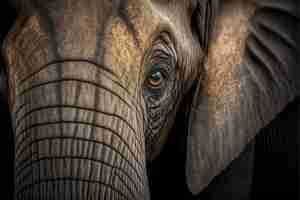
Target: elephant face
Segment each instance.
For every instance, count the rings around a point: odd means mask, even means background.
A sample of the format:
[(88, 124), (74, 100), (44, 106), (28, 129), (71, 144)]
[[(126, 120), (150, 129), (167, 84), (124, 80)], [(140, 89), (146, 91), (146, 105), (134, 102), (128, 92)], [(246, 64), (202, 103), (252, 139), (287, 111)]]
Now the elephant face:
[(181, 101), (192, 90), (193, 104), (186, 109), (189, 114), (186, 172), (189, 188), (195, 194), (199, 192), (238, 155), (259, 130), (263, 127), (298, 94), (299, 82), (295, 76), (298, 52), (295, 44), (296, 38), (290, 26), (286, 27), (286, 22), (296, 23), (295, 2), (278, 3), (274, 1), (244, 2), (238, 0), (228, 1), (199, 1), (129, 0), (115, 1), (93, 0), (57, 0), (51, 1), (39, 0), (15, 1), (19, 15), (13, 28), (5, 41), (4, 50), (9, 82), (9, 102), (14, 124), (16, 148), (16, 199), (59, 199), (63, 196), (68, 199), (150, 199), (145, 165), (159, 154), (168, 136)]

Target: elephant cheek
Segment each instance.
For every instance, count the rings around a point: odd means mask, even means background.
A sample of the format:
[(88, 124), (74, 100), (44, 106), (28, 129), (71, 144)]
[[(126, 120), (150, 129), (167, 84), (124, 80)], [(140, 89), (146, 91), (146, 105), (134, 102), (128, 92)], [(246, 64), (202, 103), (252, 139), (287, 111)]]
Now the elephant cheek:
[(114, 80), (113, 76), (95, 64), (79, 62), (66, 62), (50, 65), (45, 67), (33, 75), (25, 74), (23, 79), (18, 79), (11, 77), (15, 82), (15, 88), (10, 90), (16, 98), (12, 108), (15, 119), (15, 147), (16, 159), (15, 171), (16, 199), (102, 199), (149, 199), (145, 162), (145, 153), (143, 127), (141, 112), (126, 89), (119, 86)]

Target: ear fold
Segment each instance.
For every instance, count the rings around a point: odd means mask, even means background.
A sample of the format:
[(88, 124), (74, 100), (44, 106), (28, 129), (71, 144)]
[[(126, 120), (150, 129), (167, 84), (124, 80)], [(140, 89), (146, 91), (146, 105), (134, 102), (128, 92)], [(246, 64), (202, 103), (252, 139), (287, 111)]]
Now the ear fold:
[(198, 3), (196, 9), (195, 9), (193, 17), (195, 21), (195, 26), (197, 27), (193, 27), (197, 32), (199, 41), (201, 46), (205, 53), (208, 49), (208, 44), (211, 39), (213, 29), (215, 25), (216, 11), (218, 10), (219, 2), (215, 0), (205, 0)]
[(255, 2), (236, 0), (224, 0), (220, 4), (213, 37), (210, 42), (205, 70), (204, 80), (198, 84), (190, 114), (186, 168), (187, 181), (190, 191), (194, 194), (198, 193), (233, 160), (242, 152), (246, 145), (258, 132), (262, 128), (268, 123), (291, 101), (299, 94), (300, 82), (299, 41), (299, 18), (299, 3), (295, 0), (278, 1), (274, 0), (260, 0)]

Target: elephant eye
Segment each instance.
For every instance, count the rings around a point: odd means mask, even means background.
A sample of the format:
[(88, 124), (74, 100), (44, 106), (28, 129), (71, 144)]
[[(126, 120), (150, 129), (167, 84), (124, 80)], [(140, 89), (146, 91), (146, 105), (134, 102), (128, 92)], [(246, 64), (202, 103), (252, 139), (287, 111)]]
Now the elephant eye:
[(146, 53), (144, 62), (145, 70), (143, 85), (144, 96), (146, 97), (151, 104), (156, 105), (160, 103), (165, 100), (168, 95), (172, 92), (171, 88), (174, 86), (175, 82), (176, 68), (177, 58), (173, 43), (170, 38), (169, 33), (164, 32), (159, 35), (159, 37), (154, 40), (150, 48)]
[(150, 74), (147, 79), (147, 83), (149, 87), (155, 89), (155, 88), (159, 88), (161, 86), (165, 79), (166, 78), (164, 74), (161, 69), (154, 69), (154, 70), (150, 72)]

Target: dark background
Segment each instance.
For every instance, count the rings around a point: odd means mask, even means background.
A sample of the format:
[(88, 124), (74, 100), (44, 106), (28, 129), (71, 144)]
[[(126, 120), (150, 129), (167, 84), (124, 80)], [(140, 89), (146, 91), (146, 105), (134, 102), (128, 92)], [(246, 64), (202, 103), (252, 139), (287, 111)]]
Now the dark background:
[[(188, 190), (185, 181), (184, 170), (186, 135), (182, 134), (186, 131), (186, 127), (175, 127), (178, 134), (171, 135), (161, 155), (152, 163), (148, 167), (149, 178), (152, 195), (152, 199), (193, 199), (197, 198), (210, 200), (229, 199), (233, 200), (266, 199), (300, 199), (299, 188), (299, 179), (300, 181), (299, 169), (300, 147), (299, 149), (300, 133), (299, 120), (300, 116), (299, 98), (292, 103), (265, 128), (261, 132), (240, 157), (236, 160), (223, 172), (217, 177), (214, 180), (206, 190), (196, 197), (193, 197)], [(0, 163), (3, 168), (1, 171), (1, 191), (7, 191), (9, 196), (2, 194), (0, 199), (13, 199), (14, 140), (7, 101), (7, 90), (6, 69), (2, 59), (0, 59), (0, 128), (2, 153)], [(8, 1), (2, 0), (0, 6), (1, 19), (0, 34), (0, 45), (13, 24), (17, 13), (9, 6)], [(185, 115), (181, 113), (177, 118), (176, 124), (182, 124), (186, 120)]]
[[(177, 133), (171, 135), (163, 151), (160, 155), (150, 166), (150, 188), (152, 188), (152, 195), (153, 199), (171, 199), (216, 200), (242, 200), (279, 199), (296, 200), (300, 199), (299, 171), (299, 159), (300, 155), (299, 146), (300, 133), (299, 120), (299, 105), (300, 101), (299, 98), (288, 105), (285, 110), (281, 113), (266, 127), (261, 131), (255, 139), (237, 159), (233, 161), (229, 167), (213, 180), (211, 184), (198, 196), (194, 197), (189, 192), (185, 183), (184, 166), (186, 151), (186, 135), (181, 134), (187, 132), (185, 127), (175, 127)], [(182, 113), (177, 118), (175, 124), (182, 124), (186, 118)]]
[[(10, 116), (8, 107), (7, 102), (7, 81), (5, 77), (6, 75), (6, 70), (3, 61), (2, 57), (0, 57), (0, 128), (1, 140), (0, 138), (1, 158), (5, 158), (0, 161), (1, 171), (0, 169), (1, 174), (0, 181), (2, 195), (1, 195), (0, 199), (7, 200), (13, 200), (13, 188), (14, 182), (13, 184), (14, 178), (13, 172), (14, 166), (14, 136), (12, 132), (11, 125)], [(14, 9), (8, 5), (8, 1), (1, 0), (0, 7), (0, 40), (1, 50), (2, 48), (2, 44), (5, 37), (7, 33), (13, 24), (14, 20), (16, 16)]]

